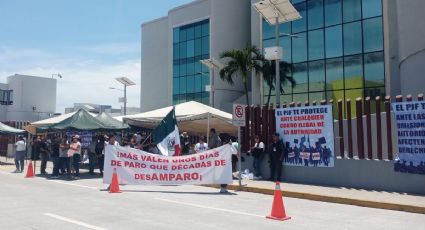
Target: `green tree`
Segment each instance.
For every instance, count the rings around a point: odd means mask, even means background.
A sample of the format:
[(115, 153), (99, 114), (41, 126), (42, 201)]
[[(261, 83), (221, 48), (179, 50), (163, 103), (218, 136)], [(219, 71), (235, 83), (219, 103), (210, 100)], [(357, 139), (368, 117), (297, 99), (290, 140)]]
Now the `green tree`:
[(246, 98), (246, 104), (249, 105), (248, 88), (248, 76), (249, 72), (254, 71), (258, 74), (262, 69), (262, 65), (264, 61), (264, 58), (259, 49), (255, 46), (248, 45), (242, 49), (235, 49), (224, 52), (220, 54), (220, 58), (223, 58), (228, 60), (224, 67), (220, 71), (220, 78), (225, 81), (232, 85), (234, 84), (234, 77), (241, 77), (244, 85), (244, 89)]
[[(264, 81), (265, 81), (269, 88), (268, 96), (266, 105), (269, 106), (272, 90), (276, 89), (275, 88), (276, 76), (275, 66), (275, 62), (272, 62), (267, 60), (263, 62), (261, 73), (262, 71)], [(280, 62), (280, 94), (284, 94), (283, 86), (288, 85), (286, 84), (290, 83), (293, 89), (294, 86), (295, 88), (296, 82), (294, 78), (290, 76), (292, 65), (292, 64), (285, 62)]]

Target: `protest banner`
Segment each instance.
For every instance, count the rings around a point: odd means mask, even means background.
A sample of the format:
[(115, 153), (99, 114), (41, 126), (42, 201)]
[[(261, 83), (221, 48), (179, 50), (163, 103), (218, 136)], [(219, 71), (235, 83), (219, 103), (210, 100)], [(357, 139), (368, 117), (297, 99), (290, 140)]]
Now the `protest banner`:
[(117, 172), (120, 184), (162, 185), (200, 184), (232, 184), (232, 172), (231, 155), (236, 153), (237, 150), (231, 145), (226, 145), (200, 153), (191, 155), (172, 157), (148, 153), (140, 150), (130, 148), (108, 145), (106, 145), (103, 183), (110, 184), (112, 179), (112, 175), (115, 168)]
[(69, 131), (65, 132), (65, 135), (69, 137), (76, 136), (74, 135), (79, 135), (80, 137), (80, 141), (82, 149), (83, 148), (88, 148), (92, 140), (93, 134), (92, 132), (84, 131), (80, 132), (76, 131)]
[(395, 160), (394, 170), (398, 172), (421, 174), (425, 174), (425, 102), (419, 101), (414, 102), (402, 102), (392, 103), (392, 108), (395, 115), (398, 139), (398, 153)]
[(290, 108), (276, 109), (276, 129), (285, 144), (285, 150), (283, 156), (283, 165), (317, 167), (334, 167), (334, 137), (333, 130), (332, 105), (319, 105), (321, 106), (298, 107)]

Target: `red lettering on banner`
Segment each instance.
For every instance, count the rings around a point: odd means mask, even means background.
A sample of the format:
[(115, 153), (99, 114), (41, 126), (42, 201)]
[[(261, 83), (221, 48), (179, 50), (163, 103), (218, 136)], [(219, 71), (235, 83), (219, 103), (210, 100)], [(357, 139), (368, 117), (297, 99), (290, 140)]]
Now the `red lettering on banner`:
[(187, 181), (202, 180), (202, 176), (198, 173), (192, 173), (172, 174), (160, 174), (155, 173), (151, 174), (134, 174), (134, 179), (138, 180), (155, 181)]

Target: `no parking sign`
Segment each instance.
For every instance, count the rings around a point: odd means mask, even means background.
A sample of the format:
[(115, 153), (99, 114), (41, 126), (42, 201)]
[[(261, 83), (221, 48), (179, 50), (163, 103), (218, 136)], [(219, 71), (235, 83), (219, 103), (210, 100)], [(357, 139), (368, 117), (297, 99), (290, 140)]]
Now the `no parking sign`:
[(241, 104), (233, 104), (233, 125), (241, 127), (244, 127), (245, 125), (245, 106)]

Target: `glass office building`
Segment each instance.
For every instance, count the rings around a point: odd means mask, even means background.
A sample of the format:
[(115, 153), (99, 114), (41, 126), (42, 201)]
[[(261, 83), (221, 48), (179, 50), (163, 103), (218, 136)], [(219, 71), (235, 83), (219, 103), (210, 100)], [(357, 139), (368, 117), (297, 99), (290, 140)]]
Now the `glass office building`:
[(193, 100), (207, 104), (209, 104), (209, 92), (206, 91), (206, 85), (209, 85), (209, 70), (199, 62), (200, 60), (209, 58), (210, 54), (209, 47), (209, 19), (179, 27), (173, 28), (173, 68), (172, 66), (173, 72), (173, 104), (177, 104)]
[[(382, 0), (292, 0), (294, 7), (300, 12), (302, 19), (280, 25), (280, 44), (283, 49), (283, 61), (292, 63), (292, 70), (290, 74), (297, 82), (294, 88), (288, 85), (284, 87), (284, 93), (281, 97), (281, 103), (312, 101), (346, 99), (351, 98), (353, 102), (357, 97), (373, 97), (385, 95), (384, 47), (383, 34)], [(263, 47), (275, 46), (275, 28), (263, 20), (262, 29), (262, 39)], [(267, 84), (264, 85), (265, 102), (269, 92)], [(275, 98), (274, 91), (272, 91), (272, 103)], [(288, 36), (289, 33), (298, 36)], [(355, 112), (353, 103), (353, 113)]]

